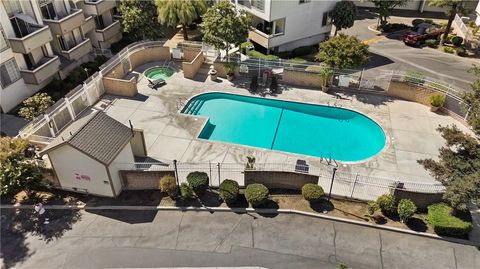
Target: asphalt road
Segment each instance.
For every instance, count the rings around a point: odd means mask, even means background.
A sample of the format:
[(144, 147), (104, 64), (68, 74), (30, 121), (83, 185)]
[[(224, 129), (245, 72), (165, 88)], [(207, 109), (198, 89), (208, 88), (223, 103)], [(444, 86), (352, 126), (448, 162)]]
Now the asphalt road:
[[(269, 268), (336, 268), (340, 262), (354, 268), (480, 268), (480, 251), (474, 247), (434, 239), (303, 216), (282, 214), (262, 216), (255, 214), (161, 211), (86, 211), (50, 210), (50, 224), (44, 225), (34, 221), (20, 220), (28, 216), (30, 210), (19, 211), (21, 217), (17, 216), (14, 210), (2, 210), (1, 257), (5, 267), (26, 268), (120, 268), (141, 267), (145, 268), (180, 267), (234, 267), (253, 266)], [(20, 223), (23, 227), (22, 232), (12, 232)]]
[[(383, 37), (368, 29), (368, 26), (377, 25), (377, 20), (376, 15), (361, 9), (359, 15), (352, 28), (340, 31), (350, 35), (355, 35), (361, 40), (369, 43), (372, 56), (367, 68), (375, 70), (381, 69), (385, 70), (418, 71), (423, 73), (427, 76), (450, 84), (460, 89), (469, 90), (471, 82), (475, 80), (474, 76), (468, 72), (474, 64), (480, 65), (480, 59), (468, 59), (449, 54), (426, 47), (418, 48), (407, 46), (400, 40), (401, 36), (397, 36)], [(408, 17), (392, 16), (388, 21), (409, 24), (416, 17)]]

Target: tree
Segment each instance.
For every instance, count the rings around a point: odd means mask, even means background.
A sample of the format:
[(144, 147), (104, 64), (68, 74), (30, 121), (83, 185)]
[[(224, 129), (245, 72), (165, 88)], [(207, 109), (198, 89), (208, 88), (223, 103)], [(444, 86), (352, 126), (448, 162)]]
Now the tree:
[(443, 45), (447, 39), (449, 32), (450, 34), (452, 24), (456, 14), (460, 12), (464, 12), (466, 10), (465, 9), (463, 5), (466, 1), (460, 0), (431, 0), (429, 3), (430, 6), (440, 7), (446, 9), (446, 13), (448, 17), (448, 22), (444, 33), (441, 38), (440, 44)]
[(161, 24), (165, 24), (171, 27), (175, 27), (180, 24), (182, 25), (182, 28), (184, 40), (188, 40), (187, 25), (191, 24), (197, 19), (205, 12), (207, 8), (207, 4), (205, 0), (156, 0), (155, 5), (156, 3), (158, 14), (158, 20)]
[(476, 200), (480, 202), (480, 103), (480, 67), (476, 66), (471, 70), (477, 76), (477, 80), (472, 84), (472, 91), (466, 92), (463, 97), (463, 101), (470, 107), (469, 116), (467, 120), (473, 131), (474, 135), (466, 134), (454, 126), (441, 126), (437, 129), (446, 141), (446, 145), (439, 150), (438, 160), (427, 159), (417, 161), (424, 166), (436, 180), (440, 181), (446, 188), (444, 199), (453, 207), (461, 210), (467, 208), (467, 204), (472, 200)]
[(44, 113), (48, 108), (54, 104), (54, 103), (51, 97), (46, 93), (38, 93), (33, 96), (28, 98), (24, 101), (23, 100), (23, 105), (19, 112), (19, 115), (24, 118), (30, 120)]
[(138, 40), (147, 38), (150, 39), (154, 39), (159, 36), (159, 32), (160, 26), (157, 20), (157, 10), (153, 0), (122, 0), (120, 4), (119, 8), (122, 15), (122, 24), (124, 32), (128, 33), (135, 37)]
[(336, 27), (334, 36), (335, 35), (336, 36), (339, 30), (348, 28), (353, 27), (356, 16), (357, 9), (355, 5), (352, 1), (344, 0), (342, 1), (337, 3), (331, 15), (332, 15), (332, 22), (335, 27)]
[(402, 222), (405, 223), (412, 217), (417, 210), (417, 208), (415, 204), (409, 199), (401, 199), (398, 204), (397, 208), (397, 212)]
[(28, 141), (22, 139), (7, 137), (2, 137), (0, 140), (0, 195), (12, 193), (16, 191), (25, 190), (29, 193), (29, 191), (38, 186), (42, 177), (42, 167), (33, 157), (26, 155), (26, 150), (28, 147)]
[(351, 68), (355, 67), (359, 67), (367, 63), (369, 58), (368, 45), (361, 43), (356, 37), (347, 35), (340, 33), (339, 35), (332, 38), (320, 44), (319, 53), (314, 57), (318, 60), (332, 67), (335, 67), (341, 69)]
[(398, 6), (404, 6), (411, 0), (396, 0), (392, 1), (386, 0), (368, 0), (373, 3), (378, 10), (380, 22), (381, 26), (387, 24), (387, 20), (390, 16), (394, 8)]
[(218, 50), (226, 50), (228, 56), (228, 51), (232, 45), (239, 46), (245, 41), (250, 26), (251, 20), (250, 16), (243, 10), (237, 11), (229, 1), (221, 1), (216, 4), (207, 10), (203, 17), (203, 34), (204, 32), (203, 40), (204, 42), (213, 46)]

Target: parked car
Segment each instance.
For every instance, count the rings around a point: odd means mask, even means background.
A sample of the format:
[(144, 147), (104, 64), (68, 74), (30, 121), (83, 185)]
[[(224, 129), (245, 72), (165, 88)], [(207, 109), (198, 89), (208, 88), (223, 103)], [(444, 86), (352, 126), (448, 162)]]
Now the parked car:
[(441, 34), (442, 34), (444, 30), (439, 26), (434, 24), (424, 23), (422, 23), (413, 28), (413, 30), (406, 33), (403, 38), (403, 42), (408, 45), (413, 45), (418, 46), (424, 43), (426, 40), (431, 39), (438, 39)]

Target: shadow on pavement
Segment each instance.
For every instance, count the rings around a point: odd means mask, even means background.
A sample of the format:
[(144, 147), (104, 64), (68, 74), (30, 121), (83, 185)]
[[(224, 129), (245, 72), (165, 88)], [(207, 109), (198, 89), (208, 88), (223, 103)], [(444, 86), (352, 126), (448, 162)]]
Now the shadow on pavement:
[(156, 210), (128, 210), (124, 211), (116, 210), (92, 210), (90, 209), (85, 211), (87, 212), (102, 216), (131, 224), (148, 223), (153, 221), (158, 211)]

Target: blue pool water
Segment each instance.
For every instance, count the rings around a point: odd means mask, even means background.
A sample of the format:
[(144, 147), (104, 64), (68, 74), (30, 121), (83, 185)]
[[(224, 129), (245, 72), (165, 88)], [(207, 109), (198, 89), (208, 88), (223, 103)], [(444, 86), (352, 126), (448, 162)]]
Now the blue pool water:
[(345, 161), (359, 161), (370, 157), (382, 150), (385, 144), (385, 135), (381, 127), (372, 120), (364, 115), (351, 110), (327, 106), (275, 100), (222, 93), (205, 93), (192, 98), (183, 109), (181, 113), (208, 117), (209, 119), (198, 138), (239, 144), (268, 149)]

